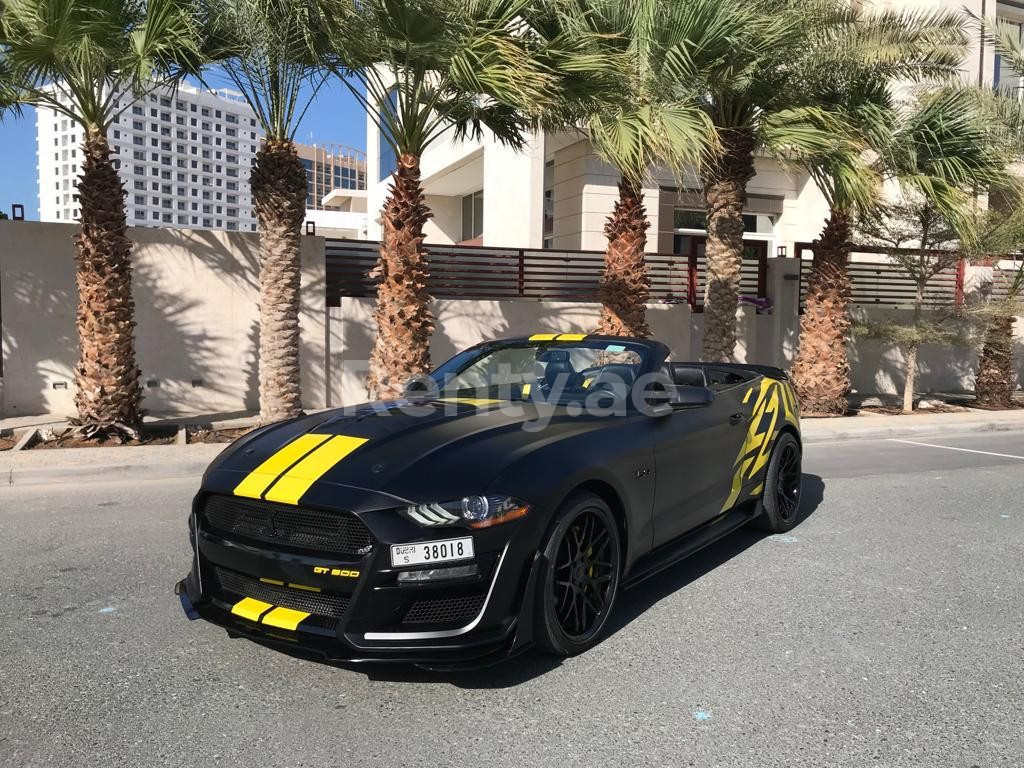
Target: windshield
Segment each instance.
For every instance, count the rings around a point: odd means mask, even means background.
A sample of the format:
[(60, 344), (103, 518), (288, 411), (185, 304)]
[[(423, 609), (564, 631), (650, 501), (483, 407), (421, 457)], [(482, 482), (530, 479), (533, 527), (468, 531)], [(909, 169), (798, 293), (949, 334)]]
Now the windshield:
[(506, 400), (537, 400), (552, 403), (561, 403), (584, 400), (593, 393), (603, 393), (626, 398), (646, 362), (650, 350), (642, 344), (630, 342), (611, 342), (605, 341), (537, 341), (503, 342), (476, 348), (455, 357), (432, 373), (431, 377), (438, 387), (440, 398), (464, 398)]

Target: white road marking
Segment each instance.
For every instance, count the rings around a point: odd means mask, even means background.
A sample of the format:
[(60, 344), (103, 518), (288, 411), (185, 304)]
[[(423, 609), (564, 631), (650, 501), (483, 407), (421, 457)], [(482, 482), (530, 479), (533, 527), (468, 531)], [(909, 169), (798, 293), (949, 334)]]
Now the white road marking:
[(890, 438), (890, 441), (926, 447), (936, 448), (991, 456), (1015, 459), (1024, 460), (1024, 456), (970, 449), (948, 446), (927, 443), (900, 439)]

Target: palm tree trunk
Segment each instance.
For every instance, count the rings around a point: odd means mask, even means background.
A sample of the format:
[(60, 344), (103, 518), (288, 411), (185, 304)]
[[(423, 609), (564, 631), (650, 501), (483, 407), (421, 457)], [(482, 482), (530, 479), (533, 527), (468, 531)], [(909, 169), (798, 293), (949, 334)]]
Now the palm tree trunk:
[(848, 307), (850, 292), (850, 280), (847, 268), (850, 246), (849, 242), (852, 218), (849, 210), (833, 208), (819, 239), (815, 244), (804, 309), (800, 324), (799, 350), (791, 372), (803, 409), (809, 412), (843, 415), (849, 406), (846, 397), (850, 387), (850, 368), (847, 351), (850, 322)]
[(645, 316), (650, 284), (645, 256), (646, 232), (650, 225), (643, 202), (643, 192), (639, 185), (623, 179), (618, 183), (619, 197), (605, 225), (605, 234), (608, 240), (600, 289), (602, 311), (597, 333), (619, 336), (649, 337), (651, 332)]
[(299, 316), (301, 265), (301, 229), (305, 215), (307, 184), (305, 169), (298, 157), (292, 141), (268, 139), (258, 152), (251, 174), (250, 183), (260, 228), (260, 309), (259, 376), (260, 420), (263, 424), (295, 417), (301, 413)]
[(907, 346), (906, 357), (904, 362), (905, 374), (905, 382), (903, 394), (903, 413), (910, 414), (913, 412), (913, 403), (915, 386), (917, 375), (918, 343), (912, 343)]
[(84, 137), (82, 172), (78, 187), (82, 229), (75, 237), (78, 299), (76, 320), (80, 346), (79, 361), (75, 370), (77, 421), (86, 435), (103, 437), (111, 435), (136, 436), (141, 426), (141, 390), (134, 343), (134, 303), (131, 286), (131, 244), (126, 233), (123, 184), (111, 160), (107, 137), (100, 129), (90, 128)]
[(754, 139), (749, 133), (741, 131), (725, 131), (722, 135), (722, 151), (705, 167), (703, 181), (707, 218), (707, 241), (706, 245), (707, 273), (704, 300), (704, 328), (702, 360), (724, 363), (733, 359), (736, 340), (736, 319), (743, 252), (743, 211), (746, 201), (746, 185), (755, 174), (753, 163)]
[(427, 372), (430, 368), (430, 338), (435, 325), (430, 312), (427, 282), (429, 267), (423, 244), (423, 227), (432, 214), (425, 204), (420, 179), (420, 160), (416, 155), (402, 154), (382, 211), (383, 234), (378, 263), (370, 276), (379, 280), (375, 313), (377, 333), (371, 356), (367, 388), (370, 399), (386, 399), (399, 396), (409, 377)]
[(979, 358), (978, 374), (976, 378), (975, 390), (978, 403), (989, 407), (1007, 408), (1012, 406), (1012, 400), (1016, 379), (1013, 350), (1013, 329), (1015, 320), (1013, 316), (999, 315), (990, 319), (986, 329), (982, 348)]

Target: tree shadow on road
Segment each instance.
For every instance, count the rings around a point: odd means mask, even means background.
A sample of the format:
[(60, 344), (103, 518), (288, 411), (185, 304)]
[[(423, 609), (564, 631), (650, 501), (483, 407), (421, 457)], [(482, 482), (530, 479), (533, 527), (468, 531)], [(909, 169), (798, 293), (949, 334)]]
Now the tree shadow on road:
[[(621, 594), (604, 636), (605, 640), (625, 628), (654, 605), (729, 561), (769, 535), (753, 526), (746, 526)], [(362, 673), (370, 680), (416, 683), (442, 683), (469, 689), (498, 689), (518, 686), (550, 671), (561, 665), (562, 659), (533, 651), (529, 651), (511, 660), (474, 671), (432, 671), (404, 665), (341, 665)], [(824, 497), (824, 482), (820, 476), (804, 473), (797, 528), (818, 508)]]

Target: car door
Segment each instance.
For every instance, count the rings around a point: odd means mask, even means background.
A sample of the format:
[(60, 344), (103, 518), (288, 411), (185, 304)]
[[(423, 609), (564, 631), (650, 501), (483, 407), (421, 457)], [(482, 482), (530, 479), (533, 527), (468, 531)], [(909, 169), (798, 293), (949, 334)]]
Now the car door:
[(708, 383), (716, 396), (709, 405), (678, 407), (669, 415), (656, 420), (654, 427), (656, 478), (654, 517), (654, 546), (663, 544), (716, 517), (722, 510), (723, 501), (727, 498), (733, 473), (732, 468), (738, 452), (743, 444), (749, 418), (749, 405), (741, 402), (747, 387), (742, 386), (753, 377), (745, 372), (724, 372), (708, 368), (706, 372)]

